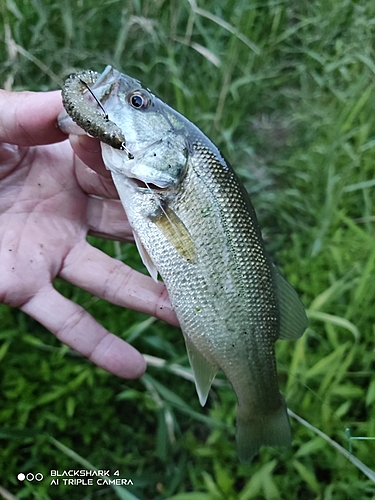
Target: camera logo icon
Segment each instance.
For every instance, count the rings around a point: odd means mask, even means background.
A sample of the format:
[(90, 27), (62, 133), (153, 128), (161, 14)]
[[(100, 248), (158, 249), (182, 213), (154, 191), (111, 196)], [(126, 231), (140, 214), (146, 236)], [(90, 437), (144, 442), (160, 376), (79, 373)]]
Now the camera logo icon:
[(24, 481), (25, 480), (31, 482), (35, 480), (37, 481), (41, 481), (43, 478), (43, 474), (39, 473), (34, 474), (32, 473), (23, 474), (25, 473), (20, 473), (17, 475), (17, 479), (20, 481)]

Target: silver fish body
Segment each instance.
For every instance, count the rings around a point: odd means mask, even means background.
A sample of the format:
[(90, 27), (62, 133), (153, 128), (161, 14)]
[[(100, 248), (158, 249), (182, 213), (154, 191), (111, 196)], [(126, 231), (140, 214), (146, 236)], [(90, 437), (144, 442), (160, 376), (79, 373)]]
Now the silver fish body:
[[(128, 218), (133, 228), (137, 244), (144, 262), (155, 280), (159, 271), (165, 283), (182, 329), (201, 404), (205, 404), (212, 381), (218, 369), (222, 369), (233, 386), (238, 399), (237, 426), (237, 448), (241, 461), (250, 461), (262, 445), (278, 446), (291, 445), (291, 432), (284, 400), (279, 391), (275, 362), (274, 343), (279, 338), (292, 339), (301, 336), (307, 325), (304, 309), (295, 292), (270, 261), (265, 250), (256, 216), (248, 195), (233, 170), (213, 143), (193, 124), (141, 86), (139, 82), (108, 67), (92, 88), (108, 114), (108, 121), (120, 129), (130, 156), (118, 146), (119, 141), (102, 145), (103, 158), (112, 175)], [(85, 129), (80, 106), (67, 111), (77, 124)], [(70, 86), (64, 95), (64, 103), (75, 99)], [(94, 107), (91, 97), (87, 94), (85, 106)], [(104, 134), (93, 132), (92, 125), (89, 133), (99, 137)]]

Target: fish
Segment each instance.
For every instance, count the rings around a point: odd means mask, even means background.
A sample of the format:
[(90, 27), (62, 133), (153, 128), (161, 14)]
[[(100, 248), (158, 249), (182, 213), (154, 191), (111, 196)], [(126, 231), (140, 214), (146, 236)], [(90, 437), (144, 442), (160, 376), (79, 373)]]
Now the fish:
[(63, 87), (62, 98), (66, 112), (58, 120), (64, 132), (86, 133), (101, 140), (102, 157), (111, 174), (134, 234), (134, 238), (143, 261), (154, 281), (160, 275), (165, 284), (182, 330), (200, 404), (205, 406), (215, 374), (221, 369), (229, 380), (237, 396), (236, 438), (239, 460), (249, 463), (263, 446), (291, 446), (292, 438), (286, 403), (279, 390), (275, 354), (275, 343), (277, 339), (295, 340), (301, 337), (308, 325), (305, 309), (295, 290), (284, 278), (267, 254), (254, 208), (247, 192), (233, 169), (218, 149), (200, 129), (134, 79), (109, 66), (100, 74), (89, 69), (70, 76)]

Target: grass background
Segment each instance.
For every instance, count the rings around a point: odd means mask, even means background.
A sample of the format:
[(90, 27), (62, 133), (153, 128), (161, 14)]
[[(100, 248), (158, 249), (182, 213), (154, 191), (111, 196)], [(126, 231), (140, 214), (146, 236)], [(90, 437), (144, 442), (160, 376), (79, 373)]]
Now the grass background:
[[(375, 355), (374, 348), (375, 248), (374, 173), (375, 129), (375, 3), (367, 0), (229, 0), (221, 3), (216, 0), (61, 0), (2, 0), (0, 7), (0, 83), (8, 89), (41, 91), (59, 88), (69, 73), (86, 68), (102, 71), (107, 63), (140, 80), (167, 102), (191, 119), (219, 146), (244, 181), (258, 213), (268, 250), (307, 305), (311, 327), (297, 343), (279, 342), (276, 349), (281, 388), (291, 409), (348, 450), (347, 427), (353, 436), (375, 437)], [(0, 442), (0, 497), (26, 499), (166, 499), (181, 500), (372, 499), (375, 495), (375, 484), (326, 441), (293, 419), (293, 447), (289, 450), (264, 448), (251, 465), (241, 465), (236, 458), (234, 438), (235, 395), (224, 381), (213, 388), (206, 408), (200, 408), (193, 384), (173, 366), (188, 364), (180, 330), (131, 311), (117, 308), (57, 279), (56, 286), (65, 295), (80, 303), (109, 330), (130, 341), (144, 353), (168, 361), (163, 368), (152, 366), (140, 381), (124, 381), (107, 374), (68, 350), (31, 318), (0, 304), (0, 357), (1, 363)], [(50, 470), (87, 468), (86, 460), (99, 469), (120, 470), (120, 477), (131, 479), (135, 485), (114, 490), (107, 486), (50, 486)], [(139, 269), (143, 269), (134, 247), (91, 238), (93, 244)], [(353, 454), (370, 468), (375, 468), (375, 440), (352, 440)], [(18, 482), (18, 472), (40, 472), (47, 477), (41, 482)]]

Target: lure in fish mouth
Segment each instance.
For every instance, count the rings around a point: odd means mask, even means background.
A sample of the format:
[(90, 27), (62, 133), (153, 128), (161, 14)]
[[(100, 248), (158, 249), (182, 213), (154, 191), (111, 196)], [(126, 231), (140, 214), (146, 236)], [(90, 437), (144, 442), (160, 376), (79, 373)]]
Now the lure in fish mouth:
[(231, 167), (216, 147), (197, 127), (142, 86), (140, 82), (108, 66), (102, 74), (88, 70), (69, 77), (63, 88), (63, 102), (66, 110), (59, 118), (60, 126), (65, 133), (86, 133), (101, 140), (103, 161), (110, 171), (133, 231), (136, 243), (143, 261), (154, 280), (160, 273), (167, 288), (182, 329), (201, 405), (205, 404), (213, 380), (218, 370), (222, 369), (234, 388), (238, 401), (236, 441), (239, 456), (242, 461), (250, 461), (262, 445), (287, 446), (291, 444), (291, 432), (285, 403), (278, 387), (274, 346), (276, 339), (298, 339), (308, 326), (304, 308), (295, 291), (271, 262), (265, 250), (256, 215), (248, 195)]

